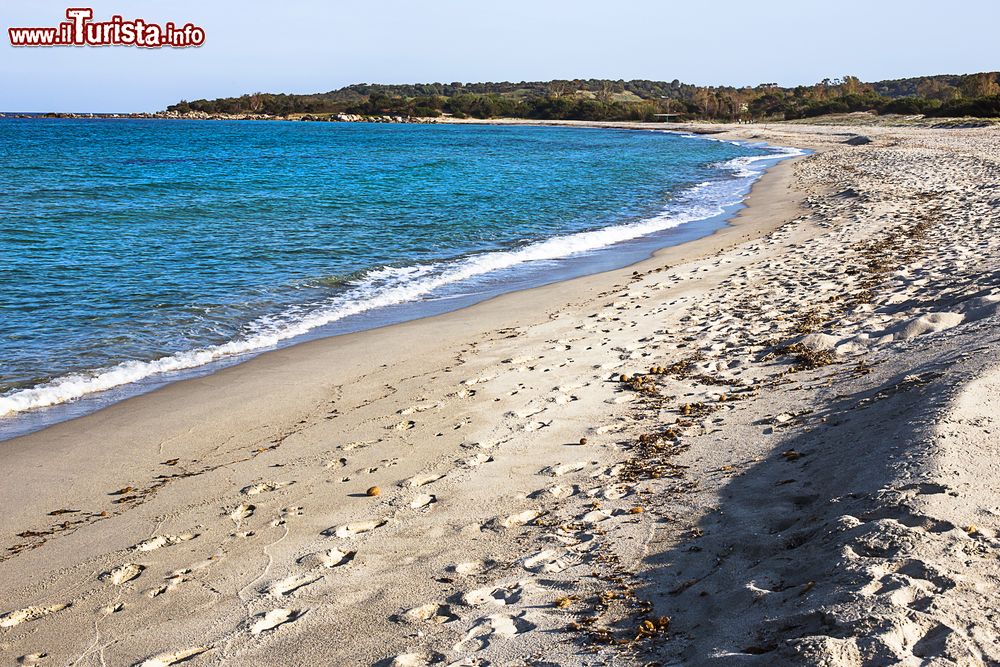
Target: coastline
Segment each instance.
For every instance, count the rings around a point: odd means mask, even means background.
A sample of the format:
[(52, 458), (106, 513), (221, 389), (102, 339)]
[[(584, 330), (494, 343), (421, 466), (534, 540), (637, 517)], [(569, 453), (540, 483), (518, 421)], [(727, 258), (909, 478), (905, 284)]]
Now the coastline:
[[(5, 548), (19, 525), (37, 525), (49, 505), (71, 508), (88, 506), (99, 489), (130, 486), (118, 483), (124, 472), (131, 480), (162, 471), (161, 459), (175, 457), (200, 461), (204, 454), (202, 442), (234, 439), (253, 450), (246, 436), (233, 438), (238, 433), (254, 434), (249, 440), (282, 438), (296, 430), (296, 423), (329, 401), (330, 387), (344, 386), (339, 392), (370, 396), (400, 373), (389, 369), (417, 366), (411, 373), (444, 366), (460, 347), (500, 329), (538, 325), (558, 311), (565, 313), (576, 301), (592, 301), (615, 285), (665, 262), (682, 262), (707, 257), (732, 244), (768, 233), (797, 211), (795, 202), (781, 201), (791, 175), (791, 165), (800, 157), (782, 160), (755, 182), (741, 209), (718, 230), (702, 238), (655, 251), (651, 257), (622, 268), (496, 296), (458, 310), (363, 331), (312, 340), (268, 352), (199, 377), (171, 382), (150, 392), (128, 398), (90, 413), (3, 441), (5, 464), (0, 472), (0, 501), (11, 508), (0, 523), (0, 535), (7, 536)], [(41, 484), (48, 488), (35, 502), (25, 502)], [(345, 378), (363, 380), (367, 387), (349, 389)], [(63, 479), (79, 480), (69, 488), (60, 484)]]
[[(124, 400), (154, 391), (172, 383), (211, 374), (232, 365), (244, 363), (258, 355), (317, 339), (359, 332), (416, 319), (421, 319), (489, 300), (499, 295), (614, 269), (631, 267), (641, 257), (653, 256), (665, 246), (681, 245), (729, 224), (728, 220), (745, 205), (745, 194), (740, 201), (725, 202), (717, 215), (690, 221), (588, 251), (581, 257), (566, 256), (557, 259), (562, 265), (543, 272), (528, 265), (512, 286), (496, 287), (459, 299), (445, 306), (421, 305), (418, 301), (404, 302), (380, 308), (353, 318), (353, 325), (336, 320), (289, 337), (281, 337), (276, 345), (269, 347), (252, 347), (250, 341), (241, 347), (239, 340), (178, 353), (164, 358), (139, 362), (140, 369), (124, 369), (123, 365), (104, 367), (93, 378), (76, 380), (71, 374), (17, 393), (6, 401), (0, 400), (0, 410), (7, 408), (17, 411), (0, 416), (0, 443), (35, 432), (62, 422), (79, 418)], [(462, 124), (477, 124), (584, 127), (662, 131), (656, 124), (554, 122), (527, 123), (515, 120), (510, 122), (456, 121)], [(780, 146), (768, 146), (776, 152), (764, 164), (788, 160)], [(192, 364), (183, 357), (195, 353), (210, 359)], [(220, 356), (215, 356), (214, 348), (241, 348), (239, 353), (228, 351)], [(68, 394), (62, 395), (61, 381), (69, 380)], [(683, 130), (672, 130), (672, 134), (692, 134)], [(676, 193), (682, 198), (691, 190)]]
[[(1000, 140), (992, 130), (939, 133), (867, 128), (872, 146), (845, 146), (845, 128), (729, 126), (726, 136), (811, 148), (815, 155), (782, 161), (755, 183), (743, 209), (715, 234), (661, 250), (636, 265), (500, 296), (445, 315), (294, 345), (6, 442), (0, 496), (3, 502), (0, 649), (16, 657), (47, 653), (54, 664), (171, 664), (190, 657), (192, 664), (473, 664), (543, 656), (560, 664), (593, 664), (605, 660), (766, 664), (865, 664), (864, 659), (912, 660), (923, 653), (997, 657), (995, 644), (960, 629), (987, 622), (998, 521), (982, 510), (993, 505), (996, 454), (984, 449), (982, 398), (990, 406), (998, 394), (989, 353), (961, 357), (955, 350), (1000, 349), (989, 279), (962, 249), (991, 242), (988, 193), (977, 190)], [(910, 606), (933, 584), (935, 605)], [(976, 225), (938, 224), (968, 214)], [(961, 438), (931, 437), (944, 424)]]
[[(630, 277), (635, 271), (644, 272), (665, 262), (681, 262), (702, 259), (734, 243), (753, 239), (772, 231), (796, 213), (797, 201), (783, 201), (783, 189), (787, 190), (793, 164), (805, 156), (785, 158), (768, 169), (752, 185), (739, 210), (727, 218), (722, 227), (702, 237), (656, 250), (647, 258), (620, 268), (585, 275), (531, 288), (504, 293), (456, 310), (350, 333), (297, 342), (276, 350), (267, 350), (248, 359), (196, 377), (170, 381), (156, 389), (123, 399), (83, 415), (54, 423), (39, 430), (2, 440), (5, 454), (51, 446), (43, 443), (71, 441), (80, 428), (90, 431), (92, 427), (88, 421), (103, 422), (103, 412), (118, 430), (132, 419), (167, 411), (156, 404), (161, 395), (173, 405), (192, 389), (208, 394), (203, 387), (214, 387), (213, 378), (227, 385), (251, 382), (251, 376), (269, 373), (283, 365), (294, 362), (308, 367), (317, 358), (326, 362), (331, 355), (340, 356), (334, 348), (345, 347), (342, 357), (333, 361), (337, 366), (346, 366), (356, 351), (372, 348), (399, 350), (410, 347), (412, 339), (424, 341), (437, 337), (433, 331), (463, 329), (473, 322), (481, 322), (481, 331), (467, 331), (448, 342), (455, 345), (460, 338), (482, 334), (488, 329), (502, 327), (515, 314), (538, 323), (549, 308), (557, 308), (577, 295), (592, 295)], [(634, 123), (587, 124), (568, 121), (578, 127), (611, 127), (621, 129), (650, 129)], [(191, 407), (204, 405), (207, 395), (190, 398)], [(185, 416), (191, 412), (186, 405), (173, 409)], [(132, 406), (133, 402), (152, 401), (152, 405)], [(401, 359), (390, 357), (384, 364), (398, 363)], [(377, 340), (365, 341), (368, 335), (377, 335)], [(59, 450), (68, 453), (76, 444)], [(8, 481), (0, 477), (0, 488)], [(336, 370), (331, 376), (339, 375), (344, 371)], [(552, 304), (540, 308), (539, 303)], [(302, 372), (297, 368), (291, 376)]]

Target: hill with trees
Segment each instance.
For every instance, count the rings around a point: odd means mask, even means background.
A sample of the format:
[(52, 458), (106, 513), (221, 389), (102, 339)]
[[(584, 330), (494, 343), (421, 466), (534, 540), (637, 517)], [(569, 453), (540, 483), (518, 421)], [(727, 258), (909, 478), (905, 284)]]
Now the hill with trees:
[(786, 120), (857, 111), (949, 117), (959, 116), (1000, 117), (1000, 72), (959, 75), (940, 75), (865, 83), (853, 75), (824, 80), (811, 86), (782, 87), (773, 82), (750, 87), (700, 86), (674, 81), (580, 79), (531, 82), (436, 83), (391, 85), (379, 84), (356, 84), (325, 93), (309, 94), (255, 93), (236, 97), (178, 102), (167, 111), (238, 114), (299, 115), (349, 114), (435, 117), (446, 113), (455, 117), (604, 120), (650, 120), (657, 114), (675, 114), (681, 120)]

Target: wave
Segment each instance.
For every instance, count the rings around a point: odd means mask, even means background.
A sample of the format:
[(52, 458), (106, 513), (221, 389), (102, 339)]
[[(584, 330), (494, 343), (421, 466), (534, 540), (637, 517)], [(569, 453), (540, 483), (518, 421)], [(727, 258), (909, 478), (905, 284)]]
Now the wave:
[(324, 303), (293, 308), (280, 315), (262, 318), (248, 325), (245, 336), (225, 343), (199, 348), (148, 361), (130, 360), (109, 368), (63, 376), (46, 383), (0, 396), (0, 417), (64, 403), (160, 375), (191, 369), (222, 360), (263, 351), (353, 315), (427, 298), (443, 288), (511, 270), (522, 265), (558, 260), (599, 250), (695, 221), (706, 220), (724, 213), (727, 208), (739, 202), (752, 182), (764, 172), (764, 163), (805, 153), (797, 149), (767, 146), (770, 154), (735, 158), (714, 166), (729, 173), (729, 178), (701, 183), (680, 194), (661, 214), (639, 221), (554, 237), (511, 250), (495, 251), (444, 262), (401, 267), (383, 267), (369, 271), (349, 282), (345, 291)]

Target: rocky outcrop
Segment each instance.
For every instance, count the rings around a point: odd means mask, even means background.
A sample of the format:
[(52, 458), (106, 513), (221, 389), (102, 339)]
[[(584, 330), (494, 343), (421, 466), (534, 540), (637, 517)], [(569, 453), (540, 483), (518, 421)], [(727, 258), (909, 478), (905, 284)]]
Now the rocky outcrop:
[(349, 122), (401, 123), (431, 123), (435, 122), (435, 118), (391, 115), (370, 115), (348, 114), (335, 114), (324, 116), (315, 116), (307, 114), (299, 119), (305, 121)]
[(200, 120), (288, 120), (288, 117), (277, 116), (268, 114), (246, 113), (233, 114), (221, 113), (215, 113), (211, 114), (201, 111), (190, 111), (181, 113), (177, 111), (162, 111), (151, 114), (133, 114), (129, 117), (140, 118), (177, 119)]

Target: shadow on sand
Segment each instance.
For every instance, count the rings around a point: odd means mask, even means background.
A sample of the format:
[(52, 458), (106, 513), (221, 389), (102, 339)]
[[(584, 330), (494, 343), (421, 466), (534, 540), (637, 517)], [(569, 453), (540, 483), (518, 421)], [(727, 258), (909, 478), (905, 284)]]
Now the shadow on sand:
[[(959, 530), (949, 522), (933, 519), (914, 508), (916, 497), (949, 493), (945, 486), (920, 479), (934, 450), (932, 431), (936, 414), (946, 407), (954, 391), (948, 370), (962, 359), (953, 345), (942, 345), (913, 368), (890, 375), (878, 372), (846, 382), (852, 392), (816, 401), (825, 407), (788, 423), (787, 433), (766, 457), (730, 481), (721, 494), (719, 507), (701, 518), (690, 539), (646, 560), (652, 568), (649, 585), (636, 593), (653, 602), (655, 613), (672, 617), (669, 636), (654, 652), (660, 664), (831, 664), (875, 664), (898, 664), (898, 655), (877, 636), (894, 628), (906, 633), (905, 609), (886, 609), (879, 595), (893, 586), (887, 574), (922, 568), (921, 562), (900, 560), (925, 535)], [(945, 638), (931, 632), (913, 642), (913, 655), (936, 654)], [(907, 608), (916, 610), (927, 601), (912, 600)], [(913, 577), (934, 578), (924, 572), (912, 572)]]

